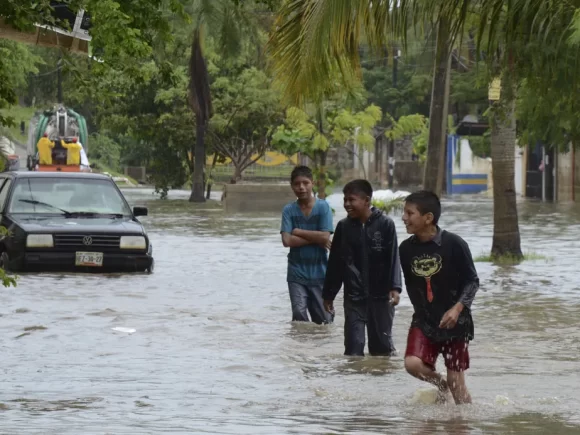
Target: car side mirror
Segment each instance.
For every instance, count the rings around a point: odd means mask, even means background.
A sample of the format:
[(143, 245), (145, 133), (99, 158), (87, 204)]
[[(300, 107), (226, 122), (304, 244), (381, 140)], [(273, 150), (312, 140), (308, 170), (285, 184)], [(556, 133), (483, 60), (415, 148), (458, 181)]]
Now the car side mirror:
[(148, 215), (148, 211), (147, 207), (137, 207), (137, 206), (133, 208), (133, 213), (135, 217), (142, 216), (146, 216)]

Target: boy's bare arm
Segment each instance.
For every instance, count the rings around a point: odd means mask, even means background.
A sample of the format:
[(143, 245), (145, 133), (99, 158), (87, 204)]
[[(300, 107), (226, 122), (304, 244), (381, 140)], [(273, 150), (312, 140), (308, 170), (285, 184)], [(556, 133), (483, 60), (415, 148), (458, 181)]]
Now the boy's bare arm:
[(326, 245), (330, 238), (330, 232), (324, 231), (314, 231), (299, 229), (297, 228), (292, 231), (292, 235), (304, 239), (308, 241), (312, 244), (322, 245)]
[(294, 248), (308, 245), (312, 243), (305, 239), (298, 236), (296, 236), (286, 232), (282, 232), (281, 235), (282, 239), (282, 243), (284, 247)]

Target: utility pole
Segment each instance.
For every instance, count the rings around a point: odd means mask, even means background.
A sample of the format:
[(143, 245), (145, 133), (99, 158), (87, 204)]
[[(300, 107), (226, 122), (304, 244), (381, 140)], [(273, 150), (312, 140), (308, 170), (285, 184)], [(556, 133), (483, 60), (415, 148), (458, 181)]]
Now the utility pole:
[[(391, 139), (388, 143), (388, 188), (393, 190), (394, 186), (394, 174), (395, 160), (394, 156), (395, 140)], [(398, 65), (398, 61), (400, 53), (396, 46), (393, 46), (393, 87), (397, 88)], [(395, 118), (395, 106), (393, 103), (392, 107), (392, 111), (391, 115)]]

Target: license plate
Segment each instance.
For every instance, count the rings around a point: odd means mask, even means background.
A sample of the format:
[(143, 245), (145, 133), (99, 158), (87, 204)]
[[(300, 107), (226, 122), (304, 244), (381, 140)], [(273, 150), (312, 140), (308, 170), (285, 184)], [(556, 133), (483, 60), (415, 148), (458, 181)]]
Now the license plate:
[(101, 267), (103, 262), (103, 253), (93, 252), (76, 252), (76, 260), (75, 262), (76, 266), (84, 266), (97, 267)]

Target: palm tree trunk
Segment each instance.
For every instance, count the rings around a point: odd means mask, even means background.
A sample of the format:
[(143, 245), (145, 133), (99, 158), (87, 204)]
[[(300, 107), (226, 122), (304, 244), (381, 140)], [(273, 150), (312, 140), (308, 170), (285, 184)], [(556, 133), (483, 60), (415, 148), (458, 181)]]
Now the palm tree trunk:
[(316, 160), (315, 165), (318, 174), (317, 177), (317, 194), (318, 198), (322, 199), (326, 199), (326, 169), (327, 151), (317, 151), (315, 155)]
[(196, 131), (196, 142), (194, 152), (194, 168), (192, 190), (189, 201), (192, 202), (205, 202), (204, 187), (204, 177), (205, 157), (206, 159), (204, 138), (205, 134), (205, 125), (197, 116)]
[(429, 136), (423, 183), (423, 188), (432, 191), (440, 196), (442, 194), (445, 165), (447, 116), (448, 100), (449, 96), (447, 83), (449, 78), (451, 47), (449, 23), (446, 19), (441, 18), (438, 27), (435, 62), (433, 79), (430, 111)]
[(507, 80), (502, 80), (501, 98), (507, 94), (510, 101), (500, 101), (503, 110), (494, 110), (493, 115), (491, 133), (491, 147), (492, 169), (494, 212), (494, 229), (491, 253), (492, 257), (509, 256), (519, 259), (523, 258), (521, 247), (515, 188), (515, 158), (516, 136), (515, 101), (513, 90), (505, 89), (505, 86), (511, 86)]
[(189, 62), (189, 72), (188, 101), (196, 117), (196, 140), (194, 152), (194, 168), (192, 188), (192, 192), (189, 200), (192, 202), (205, 202), (204, 187), (205, 147), (205, 135), (207, 124), (213, 113), (209, 83), (209, 78), (205, 59), (203, 55), (201, 43), (201, 31), (198, 26), (194, 31), (191, 49), (191, 54)]

